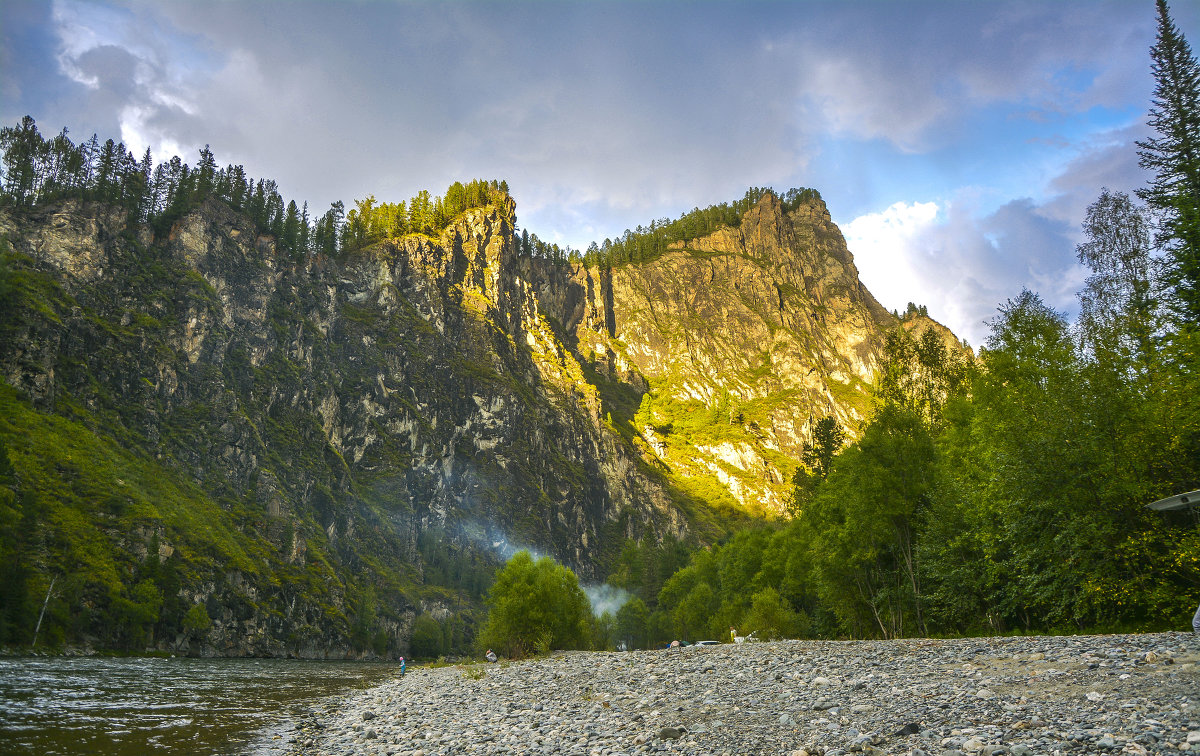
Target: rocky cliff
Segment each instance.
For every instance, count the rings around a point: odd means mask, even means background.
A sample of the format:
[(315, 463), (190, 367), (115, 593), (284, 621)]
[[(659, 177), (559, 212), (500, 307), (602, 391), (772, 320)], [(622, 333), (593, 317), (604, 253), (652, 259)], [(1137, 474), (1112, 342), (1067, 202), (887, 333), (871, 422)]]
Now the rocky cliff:
[[(600, 380), (618, 384), (634, 401), (624, 406), (614, 400), (612, 420), (626, 425), (644, 458), (711, 503), (773, 517), (784, 511), (798, 457), (815, 421), (832, 415), (853, 435), (869, 410), (869, 387), (882, 346), (882, 333), (897, 322), (859, 282), (853, 258), (821, 199), (812, 199), (789, 211), (770, 192), (734, 226), (674, 248), (654, 262), (611, 270), (575, 270), (568, 287), (554, 279), (538, 287), (541, 303), (562, 326), (577, 354), (593, 367)], [(562, 291), (579, 291), (579, 296), (562, 298)]]
[(27, 586), (42, 587), (32, 574), (61, 577), (50, 603), (51, 625), (64, 639), (217, 653), (319, 656), (404, 652), (413, 616), (428, 611), (441, 620), (479, 599), (495, 557), (523, 544), (562, 559), (588, 580), (600, 580), (623, 543), (716, 538), (736, 517), (779, 513), (811, 421), (832, 414), (853, 431), (863, 416), (883, 330), (897, 322), (862, 288), (846, 245), (819, 198), (788, 212), (769, 194), (738, 225), (680, 246), (651, 263), (599, 269), (516, 255), (512, 203), (467, 211), (436, 238), (412, 234), (339, 258), (289, 258), (242, 216), (213, 200), (191, 210), (159, 238), (101, 206), (70, 200), (23, 213), (1, 210), (0, 331), (0, 431), (11, 465), (0, 476), (5, 557)]

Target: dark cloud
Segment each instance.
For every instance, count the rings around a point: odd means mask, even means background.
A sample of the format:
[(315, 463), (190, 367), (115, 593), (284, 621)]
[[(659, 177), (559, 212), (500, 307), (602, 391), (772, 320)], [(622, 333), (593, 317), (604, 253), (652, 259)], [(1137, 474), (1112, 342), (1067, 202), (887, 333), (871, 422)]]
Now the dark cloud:
[[(0, 2), (0, 111), (10, 123), (30, 111), (47, 131), (68, 125), (76, 135), (95, 132), (194, 160), (196, 148), (209, 143), (220, 161), (243, 163), (252, 174), (276, 177), (285, 193), (318, 207), (371, 194), (402, 200), (424, 187), (438, 192), (454, 179), (504, 177), (515, 190), (522, 220), (541, 236), (581, 246), (657, 218), (737, 197), (750, 185), (815, 186), (831, 200), (833, 215), (877, 213), (896, 202), (938, 202), (943, 220), (906, 247), (935, 299), (977, 323), (1024, 284), (1039, 289), (1057, 307), (1070, 294), (1075, 237), (1082, 212), (1103, 185), (1128, 190), (1141, 183), (1132, 146), (1151, 86), (1147, 50), (1155, 32), (1152, 7), (1127, 2), (883, 3), (570, 3), (188, 2)], [(1173, 10), (1186, 33), (1198, 34), (1200, 9), (1179, 3)]]
[(1062, 173), (1049, 182), (1048, 186), (1057, 196), (1045, 206), (1046, 213), (1062, 220), (1078, 224), (1083, 220), (1085, 208), (1098, 198), (1102, 187), (1132, 195), (1147, 183), (1147, 175), (1139, 165), (1136, 142), (1149, 136), (1149, 129), (1140, 123), (1126, 128), (1096, 135), (1088, 147), (1066, 165)]
[(1038, 291), (1048, 303), (1065, 311), (1075, 310), (1075, 294), (1081, 286), (1084, 274), (1075, 259), (1076, 231), (1069, 223), (1046, 215), (1043, 209), (1027, 198), (1007, 202), (993, 212), (980, 215), (969, 200), (955, 202), (946, 207), (944, 223), (925, 228), (911, 243), (909, 258), (918, 279), (926, 282), (925, 300), (933, 314), (975, 344), (984, 342), (985, 322), (994, 316), (997, 306), (1026, 288)]

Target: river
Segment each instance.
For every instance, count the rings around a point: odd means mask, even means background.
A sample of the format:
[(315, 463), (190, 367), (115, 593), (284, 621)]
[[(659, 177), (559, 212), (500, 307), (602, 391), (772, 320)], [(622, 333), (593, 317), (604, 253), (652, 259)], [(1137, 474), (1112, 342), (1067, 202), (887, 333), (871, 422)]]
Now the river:
[(49, 657), (45, 658), (0, 658), (0, 754), (93, 754), (119, 756), (160, 752), (202, 755), (253, 754), (265, 756), (280, 752), (289, 740), (291, 715), (324, 696), (381, 682), (399, 671), (396, 665), (382, 663), (330, 662), (261, 659), (112, 658)]

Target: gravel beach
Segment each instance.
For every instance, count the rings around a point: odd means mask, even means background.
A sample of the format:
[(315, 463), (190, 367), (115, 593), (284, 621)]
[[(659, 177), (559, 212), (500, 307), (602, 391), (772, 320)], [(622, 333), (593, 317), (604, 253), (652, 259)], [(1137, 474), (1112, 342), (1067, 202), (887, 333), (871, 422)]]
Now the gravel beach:
[(686, 648), (680, 651), (570, 652), (531, 661), (410, 669), (407, 675), (367, 690), (325, 700), (298, 719), (283, 736), (289, 755), (392, 754), (633, 754), (651, 752), (694, 754), (893, 754), (968, 755), (1200, 753), (1200, 637), (1182, 633), (1165, 634), (874, 641), (793, 641)]

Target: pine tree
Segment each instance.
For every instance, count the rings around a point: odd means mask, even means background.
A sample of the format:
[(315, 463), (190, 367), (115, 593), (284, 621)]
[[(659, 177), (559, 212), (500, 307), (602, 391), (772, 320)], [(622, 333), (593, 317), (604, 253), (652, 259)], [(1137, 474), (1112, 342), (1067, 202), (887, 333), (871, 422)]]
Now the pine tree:
[(25, 116), (18, 127), (7, 127), (0, 131), (0, 148), (3, 152), (3, 183), (4, 193), (17, 205), (32, 206), (37, 199), (38, 181), (38, 153), (43, 150), (44, 141), (37, 129), (34, 119), (29, 116)]
[(301, 256), (308, 254), (310, 247), (310, 223), (307, 200), (302, 205), (300, 220), (298, 242), (298, 254)]
[(281, 241), (284, 250), (298, 258), (302, 256), (300, 250), (300, 217), (299, 210), (294, 200), (288, 203), (282, 226)]
[(216, 172), (216, 161), (207, 143), (200, 151), (200, 161), (196, 169), (197, 193), (200, 199), (206, 198), (214, 188)]
[(1148, 187), (1137, 191), (1140, 198), (1163, 215), (1163, 230), (1160, 240), (1169, 251), (1172, 259), (1172, 273), (1182, 316), (1186, 323), (1200, 324), (1200, 67), (1185, 38), (1171, 19), (1166, 0), (1157, 0), (1158, 34), (1155, 45), (1151, 48), (1152, 70), (1157, 82), (1148, 121), (1158, 134), (1138, 143), (1141, 166), (1154, 172), (1154, 176)]

